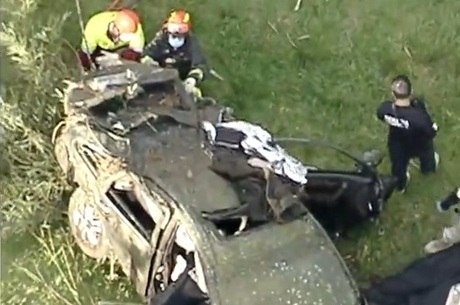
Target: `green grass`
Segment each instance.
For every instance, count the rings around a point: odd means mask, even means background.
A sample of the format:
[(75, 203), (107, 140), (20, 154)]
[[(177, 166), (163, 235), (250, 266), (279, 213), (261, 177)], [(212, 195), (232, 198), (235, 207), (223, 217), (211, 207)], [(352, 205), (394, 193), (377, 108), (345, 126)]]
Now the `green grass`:
[[(413, 80), (415, 91), (428, 99), (430, 109), (441, 129), (436, 143), (442, 159), (439, 173), (425, 178), (412, 169), (412, 181), (406, 194), (392, 197), (383, 216), (378, 221), (353, 232), (353, 240), (341, 242), (339, 246), (360, 283), (373, 274), (386, 275), (397, 270), (414, 258), (422, 255), (423, 244), (438, 235), (450, 217), (435, 213), (433, 202), (450, 190), (458, 177), (450, 176), (460, 171), (459, 153), (460, 141), (459, 97), (460, 45), (460, 2), (453, 0), (424, 1), (368, 0), (305, 0), (299, 12), (293, 12), (295, 1), (285, 0), (218, 1), (204, 0), (170, 1), (158, 0), (138, 2), (148, 38), (152, 37), (170, 8), (184, 5), (191, 11), (195, 28), (212, 65), (226, 80), (209, 79), (203, 87), (206, 93), (235, 108), (240, 117), (263, 124), (279, 136), (301, 136), (327, 140), (358, 154), (367, 149), (377, 148), (385, 152), (386, 127), (375, 119), (375, 108), (388, 94), (389, 81), (394, 74), (407, 73)], [(2, 222), (7, 224), (12, 236), (2, 238), (2, 301), (6, 304), (95, 304), (96, 300), (136, 300), (124, 279), (110, 284), (104, 278), (105, 270), (83, 256), (73, 244), (62, 221), (50, 228), (36, 225), (55, 214), (53, 207), (62, 205), (62, 197), (65, 193), (62, 174), (56, 167), (49, 142), (50, 131), (59, 117), (60, 105), (53, 93), (63, 77), (75, 74), (74, 55), (63, 39), (76, 46), (79, 42), (79, 28), (73, 2), (61, 0), (36, 2), (5, 0), (1, 6), (11, 8), (14, 3), (19, 16), (25, 9), (17, 9), (18, 3), (37, 3), (25, 19), (6, 13), (6, 21), (12, 21), (18, 40), (9, 41), (2, 30), (3, 51), (15, 45), (26, 47), (18, 60), (6, 62), (2, 52), (2, 84), (6, 84), (9, 109), (7, 124), (10, 134), (5, 154), (15, 162), (9, 175), (2, 177)], [(340, 165), (333, 154), (322, 149), (297, 150), (306, 162), (326, 166)], [(107, 2), (94, 0), (82, 2), (85, 20), (93, 12), (106, 6)], [(34, 35), (51, 23), (62, 24), (46, 35)], [(67, 11), (71, 13), (67, 19), (58, 21)], [(388, 172), (387, 159), (381, 169)], [(298, 40), (303, 35), (309, 35), (308, 39)], [(30, 227), (36, 236), (29, 235)]]

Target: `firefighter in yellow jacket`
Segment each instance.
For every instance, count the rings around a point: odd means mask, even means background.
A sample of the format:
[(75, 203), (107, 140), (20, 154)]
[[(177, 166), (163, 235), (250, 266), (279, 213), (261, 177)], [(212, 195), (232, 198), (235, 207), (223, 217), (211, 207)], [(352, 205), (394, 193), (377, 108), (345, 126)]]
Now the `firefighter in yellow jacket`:
[(144, 34), (141, 22), (139, 16), (133, 11), (129, 9), (120, 9), (122, 10), (108, 11), (101, 12), (92, 16), (87, 23), (84, 32), (79, 53), (80, 62), (85, 70), (89, 70), (97, 57), (102, 55), (102, 51), (119, 53), (120, 57), (124, 59), (136, 61), (140, 60), (145, 42)]

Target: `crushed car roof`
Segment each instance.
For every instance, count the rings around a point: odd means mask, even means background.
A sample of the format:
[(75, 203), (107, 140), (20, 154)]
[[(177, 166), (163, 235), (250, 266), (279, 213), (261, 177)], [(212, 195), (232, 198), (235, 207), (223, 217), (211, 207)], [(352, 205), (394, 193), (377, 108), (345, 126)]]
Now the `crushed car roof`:
[(178, 202), (184, 205), (190, 205), (198, 211), (219, 209), (239, 206), (239, 201), (229, 182), (212, 171), (209, 167), (211, 161), (202, 148), (200, 136), (196, 129), (175, 124), (166, 123), (162, 126), (156, 124), (157, 132), (153, 131), (149, 126), (145, 125), (129, 134), (131, 146), (130, 163), (135, 172), (146, 179), (147, 184), (154, 183), (158, 185)]

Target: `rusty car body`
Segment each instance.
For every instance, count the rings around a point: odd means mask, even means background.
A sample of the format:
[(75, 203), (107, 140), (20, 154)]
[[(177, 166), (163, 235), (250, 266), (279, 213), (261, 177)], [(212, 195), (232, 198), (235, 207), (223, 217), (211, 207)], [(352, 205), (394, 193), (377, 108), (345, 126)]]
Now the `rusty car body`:
[(343, 259), (319, 222), (310, 214), (281, 225), (271, 222), (242, 232), (238, 235), (225, 235), (212, 223), (201, 216), (200, 211), (235, 207), (239, 205), (238, 199), (229, 182), (208, 169), (210, 161), (202, 147), (202, 136), (196, 126), (202, 120), (217, 122), (230, 113), (229, 109), (218, 104), (199, 106), (192, 101), (185, 91), (175, 70), (129, 62), (122, 62), (88, 74), (81, 81), (69, 81), (63, 95), (65, 117), (54, 130), (53, 139), (57, 161), (74, 189), (70, 199), (68, 209), (70, 228), (77, 243), (84, 253), (93, 258), (101, 260), (108, 258), (117, 262), (135, 286), (137, 292), (147, 300), (159, 293), (171, 284), (170, 275), (174, 263), (171, 250), (175, 243), (175, 234), (180, 226), (185, 229), (198, 254), (210, 304), (217, 305), (297, 304), (360, 305), (365, 303)]

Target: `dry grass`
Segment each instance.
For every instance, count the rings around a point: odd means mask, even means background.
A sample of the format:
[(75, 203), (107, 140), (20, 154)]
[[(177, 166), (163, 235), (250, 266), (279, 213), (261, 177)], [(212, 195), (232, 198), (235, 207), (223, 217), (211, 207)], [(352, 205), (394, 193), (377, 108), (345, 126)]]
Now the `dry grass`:
[[(60, 29), (69, 17), (68, 13), (58, 17), (50, 18), (46, 24), (30, 24), (37, 7), (37, 2), (29, 0), (22, 1), (3, 1), (2, 5), (18, 8), (6, 17), (6, 22), (1, 24), (0, 42), (10, 62), (11, 68), (5, 81), (7, 85), (4, 107), (0, 113), (2, 124), (6, 131), (3, 155), (7, 155), (10, 169), (7, 179), (2, 179), (3, 198), (1, 202), (2, 236), (14, 233), (21, 233), (32, 225), (38, 224), (49, 216), (60, 201), (64, 190), (61, 176), (52, 157), (53, 148), (50, 144), (50, 132), (59, 118), (58, 100), (54, 95), (54, 87), (63, 75), (69, 73), (59, 54), (62, 37)], [(50, 46), (56, 46), (53, 50)]]

